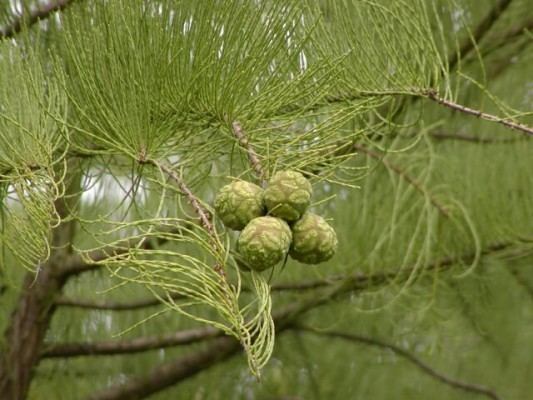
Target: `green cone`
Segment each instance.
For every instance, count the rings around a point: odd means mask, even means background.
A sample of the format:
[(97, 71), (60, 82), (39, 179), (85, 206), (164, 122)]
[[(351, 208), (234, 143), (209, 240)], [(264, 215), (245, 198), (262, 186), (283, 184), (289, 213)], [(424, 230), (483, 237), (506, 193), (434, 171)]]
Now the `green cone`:
[(292, 236), (290, 228), (286, 222), (278, 218), (266, 216), (253, 219), (243, 230), (238, 240), (238, 250), (243, 259), (249, 267), (257, 271), (261, 271), (272, 267), (282, 261), (287, 255), (291, 242)]
[(312, 187), (308, 180), (300, 173), (295, 171), (280, 171), (275, 174), (269, 182), (268, 186), (265, 190), (264, 197), (265, 203), (270, 215), (281, 218), (287, 221), (295, 221), (300, 218), (309, 206), (312, 193)]
[(317, 264), (328, 260), (335, 254), (338, 242), (335, 231), (323, 218), (313, 213), (308, 212), (292, 226), (293, 240), (289, 253), (292, 258), (306, 264)]
[(226, 227), (235, 230), (241, 230), (254, 218), (265, 215), (265, 209), (263, 199), (264, 190), (257, 185), (244, 181), (236, 181), (223, 187), (216, 196), (214, 207), (217, 215), (222, 221)]

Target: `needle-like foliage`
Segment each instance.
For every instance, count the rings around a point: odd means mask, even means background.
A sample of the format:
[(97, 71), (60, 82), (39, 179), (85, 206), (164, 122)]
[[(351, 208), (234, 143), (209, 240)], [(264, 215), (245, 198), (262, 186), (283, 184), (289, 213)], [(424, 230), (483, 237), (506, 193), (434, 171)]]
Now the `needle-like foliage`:
[[(270, 364), (277, 336), (290, 329), (319, 334), (320, 329), (303, 328), (294, 321), (310, 313), (309, 320), (322, 327), (350, 328), (361, 317), (367, 334), (421, 326), (442, 311), (431, 311), (443, 289), (447, 307), (456, 309), (480, 300), (462, 293), (468, 279), (495, 284), (490, 277), (476, 274), (485, 256), (498, 253), (503, 263), (532, 254), (533, 194), (531, 144), (532, 101), (530, 85), (513, 94), (531, 63), (531, 25), (525, 18), (521, 30), (506, 31), (499, 14), (524, 15), (527, 1), (501, 1), (488, 16), (465, 1), (426, 0), (115, 0), (76, 1), (57, 4), (62, 12), (36, 23), (44, 15), (39, 2), (24, 2), (20, 11), (14, 1), (0, 17), (0, 26), (17, 28), (0, 33), (0, 150), (0, 235), (2, 280), (18, 283), (21, 267), (35, 273), (37, 287), (42, 267), (53, 271), (53, 290), (39, 294), (46, 327), (35, 343), (42, 343), (50, 323), (49, 348), (36, 350), (32, 362), (76, 351), (52, 343), (86, 336), (95, 341), (102, 335), (125, 341), (136, 332), (158, 333), (161, 326), (186, 328), (198, 322), (211, 328), (205, 340), (225, 334), (236, 340), (245, 351), (250, 371), (258, 377), (265, 368), (267, 384), (296, 378), (271, 376), (277, 367)], [(324, 214), (339, 236), (339, 254), (322, 266), (304, 268), (291, 260), (266, 272), (242, 272), (236, 250), (238, 234), (225, 228), (212, 208), (218, 189), (237, 178), (263, 185), (279, 170), (298, 170), (314, 185), (312, 211)], [(135, 383), (115, 383), (95, 398), (136, 398)], [(108, 310), (141, 310), (119, 316), (65, 310), (62, 306)], [(330, 330), (324, 335), (372, 344), (371, 340)], [(142, 367), (116, 361), (117, 369), (144, 373)], [(214, 376), (223, 396), (233, 384)], [(377, 343), (413, 361), (400, 347)], [(39, 376), (37, 385), (53, 392), (53, 385)], [(50, 322), (57, 306), (65, 323)], [(339, 313), (315, 311), (328, 303)], [(80, 295), (96, 301), (76, 302), (67, 298)], [(84, 381), (78, 384), (84, 394), (93, 388)], [(501, 37), (516, 38), (517, 44), (509, 47)], [(510, 58), (516, 75), (504, 71), (510, 66), (505, 57)], [(8, 317), (1, 317), (0, 326), (10, 327)], [(131, 306), (130, 297), (147, 296)], [(320, 398), (334, 398), (334, 388)], [(491, 390), (471, 390), (491, 397)], [(417, 339), (404, 331), (406, 342)], [(87, 355), (99, 352), (97, 342)], [(343, 352), (334, 346), (331, 357)], [(3, 370), (0, 356), (0, 391)], [(341, 302), (351, 293), (349, 304)]]

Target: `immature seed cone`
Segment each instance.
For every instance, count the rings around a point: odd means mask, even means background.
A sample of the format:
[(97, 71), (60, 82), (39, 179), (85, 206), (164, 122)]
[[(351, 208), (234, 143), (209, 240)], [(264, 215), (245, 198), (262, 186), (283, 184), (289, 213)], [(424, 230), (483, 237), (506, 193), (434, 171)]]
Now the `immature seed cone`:
[(289, 254), (294, 259), (306, 264), (317, 264), (328, 260), (333, 256), (336, 251), (338, 242), (335, 231), (321, 216), (308, 212), (292, 226), (293, 239)]
[(300, 218), (309, 206), (312, 193), (312, 187), (308, 180), (300, 173), (295, 171), (278, 171), (270, 180), (264, 194), (265, 203), (270, 215), (281, 218), (287, 221), (295, 221)]
[(243, 230), (238, 240), (238, 251), (248, 266), (257, 271), (261, 271), (272, 267), (280, 262), (286, 257), (291, 243), (292, 235), (290, 228), (286, 222), (278, 218), (266, 216), (253, 219)]
[(216, 213), (226, 227), (235, 230), (241, 230), (253, 219), (260, 216), (265, 215), (265, 210), (263, 198), (264, 190), (258, 186), (249, 182), (243, 181), (235, 181), (221, 188), (217, 195), (214, 204)]

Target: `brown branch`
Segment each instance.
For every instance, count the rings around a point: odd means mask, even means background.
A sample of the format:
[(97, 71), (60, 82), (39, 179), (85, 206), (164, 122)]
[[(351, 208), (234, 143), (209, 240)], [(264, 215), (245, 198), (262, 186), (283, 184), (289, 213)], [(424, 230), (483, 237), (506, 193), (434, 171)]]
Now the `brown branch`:
[(61, 358), (81, 356), (103, 356), (121, 354), (132, 354), (157, 349), (179, 346), (207, 340), (223, 335), (223, 331), (210, 327), (178, 331), (171, 334), (141, 337), (130, 340), (115, 340), (94, 342), (76, 343), (46, 343), (44, 349), (41, 354), (41, 358)]
[[(101, 301), (94, 300), (74, 299), (64, 296), (58, 298), (55, 302), (56, 306), (76, 308), (95, 310), (124, 311), (131, 311), (164, 304), (158, 298), (154, 297), (139, 300), (131, 302)], [(181, 294), (170, 294), (169, 297), (173, 300), (180, 300), (185, 298), (185, 296)]]
[(394, 172), (400, 177), (412, 186), (418, 191), (429, 199), (429, 200), (445, 217), (449, 217), (449, 213), (445, 205), (441, 204), (423, 185), (410, 175), (404, 170), (398, 166), (385, 159), (384, 156), (377, 153), (365, 147), (360, 145), (354, 144), (353, 147), (358, 150), (379, 161), (389, 169)]
[[(199, 200), (193, 193), (178, 173), (171, 168), (171, 166), (152, 160), (151, 163), (159, 168), (169, 176), (175, 182), (178, 187), (185, 195), (198, 216), (200, 220), (200, 223), (210, 236), (212, 248), (217, 252), (219, 249), (219, 244), (217, 235), (214, 226), (211, 221), (212, 217), (210, 212), (203, 206)], [(223, 265), (217, 262), (213, 268), (219, 274), (224, 282), (226, 279), (225, 273)]]
[(79, 194), (80, 174), (73, 166), (69, 165), (65, 179), (65, 191), (62, 197), (55, 200), (54, 207), (61, 221), (59, 225), (52, 229), (51, 234), (52, 251), (48, 260), (37, 267), (35, 272), (27, 272), (23, 279), (16, 302), (10, 317), (6, 321), (4, 334), (0, 342), (0, 398), (5, 399), (25, 399), (27, 395), (39, 357), (43, 342), (55, 311), (54, 298), (60, 294), (66, 282), (61, 273), (64, 266), (64, 261), (68, 259), (71, 251), (70, 238), (76, 221), (68, 219), (69, 213)]
[(461, 58), (465, 58), (474, 48), (474, 45), (482, 40), (485, 35), (489, 32), (492, 27), (511, 3), (513, 0), (499, 0), (486, 16), (480, 22), (473, 33), (473, 37), (468, 37), (464, 40), (457, 53), (453, 52), (449, 58), (448, 65), (449, 69), (453, 69)]
[(256, 176), (263, 186), (265, 185), (264, 178), (265, 176), (263, 167), (257, 153), (253, 147), (250, 143), (248, 138), (245, 134), (240, 123), (236, 120), (232, 125), (232, 131), (234, 135), (238, 140), (241, 147), (246, 151), (248, 158), (250, 164), (254, 171)]
[(195, 212), (198, 216), (201, 224), (204, 229), (208, 232), (211, 237), (216, 237), (214, 227), (211, 221), (211, 215), (209, 211), (204, 207), (179, 175), (169, 166), (163, 163), (158, 163), (154, 161), (152, 163), (159, 168), (169, 176), (176, 184), (180, 190), (184, 193)]
[(437, 103), (447, 107), (455, 111), (461, 112), (470, 115), (475, 116), (481, 119), (501, 124), (505, 126), (518, 131), (523, 132), (529, 135), (533, 135), (533, 128), (526, 125), (510, 121), (507, 119), (496, 116), (479, 111), (453, 102), (440, 97), (433, 91), (429, 91), (424, 95), (429, 99)]
[(199, 351), (179, 358), (171, 362), (162, 364), (154, 368), (146, 376), (131, 378), (124, 383), (116, 384), (93, 394), (86, 399), (89, 400), (121, 400), (142, 399), (176, 384), (231, 357), (239, 352), (241, 348), (239, 343), (231, 337), (223, 337), (214, 340), (210, 345)]
[[(228, 337), (223, 337), (217, 339), (203, 350), (183, 357), (172, 362), (156, 367), (145, 376), (131, 378), (125, 383), (115, 385), (93, 395), (87, 400), (118, 400), (141, 399), (176, 384), (201, 371), (209, 368), (237, 353), (241, 347), (235, 339)], [(394, 278), (407, 279), (412, 270), (408, 270), (400, 273), (386, 273), (367, 276), (355, 275), (349, 276), (320, 294), (314, 294), (300, 301), (293, 303), (273, 314), (276, 329), (278, 334), (292, 327), (296, 318), (300, 317), (307, 312), (329, 303), (332, 299), (367, 288), (385, 283)], [(438, 269), (444, 271), (457, 262), (470, 260), (474, 257), (474, 253), (468, 253), (460, 257), (448, 257), (437, 261), (427, 266), (427, 270)], [(485, 255), (508, 248), (512, 244), (507, 242), (491, 245), (483, 251)]]
[(459, 389), (468, 392), (483, 395), (494, 400), (501, 400), (501, 398), (490, 388), (477, 384), (470, 383), (451, 378), (439, 372), (409, 352), (398, 346), (370, 337), (349, 333), (334, 331), (321, 331), (302, 325), (296, 325), (291, 328), (300, 331), (309, 332), (317, 335), (343, 339), (349, 341), (363, 344), (390, 350), (396, 354), (412, 363), (424, 372), (433, 378), (456, 389)]
[(473, 135), (458, 133), (434, 132), (429, 135), (433, 138), (437, 140), (451, 140), (464, 141), (473, 143), (488, 144), (500, 144), (515, 143), (529, 138), (529, 136), (518, 137), (514, 138), (499, 139), (495, 138), (485, 138)]
[(64, 10), (76, 0), (55, 0), (45, 4), (41, 4), (37, 2), (33, 5), (37, 7), (26, 15), (21, 15), (7, 26), (0, 28), (0, 40), (11, 38), (21, 31), (24, 27), (28, 27), (42, 20), (49, 18), (53, 13)]

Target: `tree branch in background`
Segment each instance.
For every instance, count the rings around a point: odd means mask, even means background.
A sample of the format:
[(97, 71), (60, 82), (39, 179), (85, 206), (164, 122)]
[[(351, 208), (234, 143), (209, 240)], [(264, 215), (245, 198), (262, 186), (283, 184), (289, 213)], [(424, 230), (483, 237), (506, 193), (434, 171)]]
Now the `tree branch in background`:
[(246, 151), (248, 158), (250, 164), (256, 175), (256, 176), (264, 187), (265, 182), (264, 180), (265, 176), (265, 172), (262, 166), (258, 155), (253, 147), (250, 143), (248, 138), (242, 129), (242, 127), (238, 121), (234, 121), (232, 125), (232, 131), (234, 135), (238, 140), (241, 147)]
[(502, 144), (515, 143), (529, 138), (529, 136), (525, 136), (512, 138), (503, 139), (491, 138), (485, 138), (477, 136), (460, 133), (449, 133), (441, 131), (429, 133), (431, 137), (437, 140), (449, 140), (464, 141), (473, 143), (486, 144)]
[(465, 38), (458, 51), (458, 52), (450, 54), (448, 65), (449, 69), (453, 69), (460, 59), (464, 58), (475, 48), (475, 44), (480, 42), (512, 2), (512, 0), (499, 0), (486, 16), (480, 22), (473, 33), (473, 37), (469, 37)]
[[(56, 306), (96, 310), (123, 311), (131, 311), (159, 305), (163, 304), (159, 298), (152, 297), (131, 302), (102, 301), (94, 300), (74, 299), (64, 296), (62, 296), (55, 301)], [(169, 295), (169, 296), (173, 301), (184, 299), (184, 295), (178, 293)]]
[(410, 176), (407, 172), (398, 166), (385, 159), (384, 155), (381, 155), (361, 145), (354, 144), (353, 148), (381, 162), (387, 168), (395, 173), (422, 194), (427, 197), (433, 206), (435, 206), (439, 211), (442, 214), (446, 217), (449, 217), (449, 213), (445, 206), (438, 201), (433, 194), (428, 191), (423, 185), (414, 178)]
[(424, 372), (433, 378), (451, 387), (472, 393), (483, 395), (493, 400), (501, 400), (501, 398), (491, 389), (481, 385), (464, 382), (447, 376), (437, 371), (421, 360), (409, 352), (393, 344), (369, 337), (349, 333), (333, 331), (322, 331), (302, 325), (297, 325), (290, 328), (299, 331), (309, 332), (321, 336), (336, 338), (340, 338), (345, 340), (390, 350), (396, 354), (412, 363)]
[(499, 117), (476, 110), (453, 102), (440, 97), (433, 91), (429, 91), (424, 95), (429, 99), (437, 103), (447, 107), (455, 111), (461, 112), (470, 115), (489, 121), (498, 123), (503, 125), (509, 128), (520, 131), (533, 136), (533, 128), (526, 125), (510, 121), (507, 119)]
[(53, 0), (45, 4), (41, 4), (40, 2), (35, 2), (34, 5), (35, 9), (31, 11), (26, 15), (24, 14), (20, 15), (8, 25), (0, 28), (0, 40), (11, 38), (21, 31), (24, 27), (28, 27), (40, 21), (48, 18), (55, 12), (63, 10), (76, 0)]
[(223, 337), (214, 340), (211, 344), (199, 351), (179, 358), (171, 362), (165, 363), (154, 368), (145, 376), (132, 378), (123, 383), (116, 384), (92, 395), (87, 398), (87, 400), (121, 400), (142, 399), (167, 388), (195, 375), (200, 372), (227, 359), (241, 351), (240, 343), (229, 337)]
[[(147, 375), (139, 377), (133, 377), (124, 383), (119, 383), (92, 396), (87, 400), (123, 400), (135, 398), (139, 400), (181, 382), (187, 378), (211, 367), (237, 353), (241, 349), (240, 345), (235, 339), (228, 337), (218, 338), (204, 349), (171, 362), (156, 367)], [(402, 273), (379, 274), (366, 276), (352, 276), (346, 277), (335, 285), (318, 294), (316, 293), (302, 300), (290, 304), (277, 312), (273, 313), (273, 317), (278, 334), (294, 326), (294, 321), (305, 313), (328, 303), (332, 300), (341, 296), (388, 282), (391, 277), (399, 277), (404, 280), (408, 279), (411, 269)], [(461, 261), (466, 262), (475, 257), (475, 253), (468, 253), (460, 257), (448, 257), (429, 264), (425, 269), (430, 270), (438, 269), (443, 271)], [(510, 247), (512, 243), (506, 242), (489, 246), (481, 253), (487, 255)]]
[(141, 337), (130, 340), (123, 339), (108, 341), (77, 343), (69, 343), (45, 344), (44, 350), (41, 354), (41, 358), (51, 358), (85, 356), (97, 356), (123, 354), (130, 354), (152, 350), (185, 345), (211, 339), (223, 335), (223, 332), (215, 328), (209, 327), (204, 328), (194, 329), (180, 331), (165, 335), (160, 335)]

